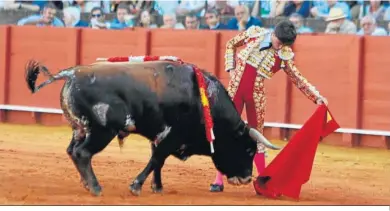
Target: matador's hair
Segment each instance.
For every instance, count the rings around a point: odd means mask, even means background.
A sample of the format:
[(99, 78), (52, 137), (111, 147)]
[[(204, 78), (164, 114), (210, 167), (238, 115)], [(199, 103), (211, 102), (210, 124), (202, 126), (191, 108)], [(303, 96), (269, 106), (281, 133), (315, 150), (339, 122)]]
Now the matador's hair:
[(296, 38), (297, 34), (296, 29), (294, 25), (291, 21), (287, 20), (281, 20), (275, 27), (274, 32), (276, 37), (285, 45), (292, 45), (294, 42)]

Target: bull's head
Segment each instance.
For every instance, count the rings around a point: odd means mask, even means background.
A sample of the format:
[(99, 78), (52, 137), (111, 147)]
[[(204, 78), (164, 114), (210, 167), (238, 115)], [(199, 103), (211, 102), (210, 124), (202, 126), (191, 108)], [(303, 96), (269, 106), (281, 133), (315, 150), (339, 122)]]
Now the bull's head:
[(213, 160), (215, 165), (218, 170), (225, 174), (230, 184), (237, 185), (247, 184), (251, 182), (252, 178), (253, 162), (254, 157), (257, 151), (257, 144), (258, 142), (262, 143), (265, 147), (276, 150), (281, 149), (271, 143), (259, 132), (256, 129), (245, 126), (240, 133), (233, 136), (224, 136), (225, 140), (221, 140), (220, 142), (216, 141), (215, 146), (216, 150), (213, 156)]

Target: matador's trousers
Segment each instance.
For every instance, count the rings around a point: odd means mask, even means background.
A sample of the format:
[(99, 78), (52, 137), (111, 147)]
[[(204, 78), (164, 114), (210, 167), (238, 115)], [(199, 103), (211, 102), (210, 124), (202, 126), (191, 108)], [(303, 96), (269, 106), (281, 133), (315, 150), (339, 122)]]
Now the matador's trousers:
[[(241, 115), (245, 104), (248, 123), (249, 126), (255, 128), (260, 132), (263, 133), (264, 121), (266, 99), (265, 95), (264, 82), (264, 77), (257, 75), (256, 68), (249, 65), (243, 65), (242, 61), (238, 59), (237, 65), (232, 78), (229, 83), (228, 90), (230, 96), (233, 100), (237, 110)], [(254, 158), (254, 160), (258, 175), (262, 173), (265, 168), (265, 158), (264, 153), (265, 148), (263, 144), (259, 143), (257, 145), (257, 152)], [(223, 181), (222, 177), (222, 173), (218, 171), (213, 185), (222, 185)]]
[[(241, 61), (238, 59), (237, 67), (232, 78), (229, 83), (228, 90), (230, 96), (233, 100), (237, 110), (241, 115), (245, 104), (248, 123), (248, 125), (252, 127), (257, 129), (261, 133), (263, 133), (265, 112), (266, 100), (264, 82), (265, 78), (257, 74), (256, 68), (248, 64), (242, 65)], [(258, 147), (258, 152), (264, 152), (265, 149), (263, 145), (259, 143), (257, 147)]]

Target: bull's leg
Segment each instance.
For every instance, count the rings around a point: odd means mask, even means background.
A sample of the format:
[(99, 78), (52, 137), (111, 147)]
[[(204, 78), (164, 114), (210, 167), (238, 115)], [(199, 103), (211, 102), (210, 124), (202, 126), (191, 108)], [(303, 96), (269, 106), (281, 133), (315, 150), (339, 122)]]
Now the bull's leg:
[[(154, 178), (156, 179), (156, 183), (161, 183), (161, 170), (165, 162), (166, 158), (180, 146), (180, 144), (175, 136), (175, 132), (171, 131), (164, 140), (163, 140), (156, 146), (150, 159), (147, 165), (144, 169), (136, 178), (130, 186), (130, 191), (131, 191), (133, 195), (140, 195), (142, 187), (142, 186), (149, 175), (152, 171), (157, 170), (158, 177)], [(160, 178), (159, 182), (157, 179)], [(161, 186), (162, 188), (162, 183)]]
[(66, 151), (67, 151), (67, 153), (74, 164), (76, 168), (79, 173), (80, 177), (80, 182), (82, 183), (83, 187), (87, 189), (88, 191), (88, 187), (85, 177), (86, 179), (86, 176), (82, 174), (82, 173), (79, 168), (79, 166), (77, 163), (77, 161), (72, 155), (74, 151), (85, 139), (85, 137), (84, 137), (81, 139), (77, 139), (73, 136), (72, 135), (72, 139)]
[[(156, 193), (161, 193), (163, 190), (162, 182), (161, 177), (161, 167), (158, 167), (156, 166), (153, 172), (153, 175), (151, 187), (153, 192)], [(151, 146), (152, 150), (152, 154), (153, 154), (156, 148), (156, 145), (152, 143)]]
[(93, 155), (94, 155), (104, 149), (110, 142), (114, 138), (116, 134), (111, 131), (104, 128), (98, 127), (93, 127), (89, 133), (87, 133), (85, 141), (76, 148), (72, 154), (73, 159), (75, 159), (77, 165), (80, 170), (81, 175), (84, 175), (84, 177), (88, 186), (89, 190), (92, 194), (97, 196), (101, 194), (102, 189), (99, 183), (93, 170), (91, 162)]

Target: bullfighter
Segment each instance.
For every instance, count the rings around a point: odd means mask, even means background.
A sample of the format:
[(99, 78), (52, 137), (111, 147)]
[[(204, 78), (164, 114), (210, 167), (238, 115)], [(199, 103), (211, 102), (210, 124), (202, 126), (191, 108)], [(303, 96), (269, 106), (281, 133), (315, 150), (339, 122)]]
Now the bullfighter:
[[(237, 111), (241, 114), (243, 109), (244, 103), (246, 107), (248, 124), (263, 133), (264, 122), (266, 103), (266, 95), (264, 87), (264, 80), (272, 78), (281, 68), (288, 75), (292, 82), (308, 99), (317, 104), (328, 104), (327, 100), (319, 93), (313, 85), (309, 83), (305, 77), (300, 73), (293, 61), (294, 55), (291, 46), (296, 39), (297, 33), (293, 23), (287, 20), (283, 20), (276, 25), (273, 31), (257, 26), (253, 26), (235, 36), (227, 42), (225, 56), (225, 71), (229, 72), (231, 77), (228, 87), (229, 96), (233, 99)], [(257, 146), (258, 149), (254, 159), (258, 175), (265, 169), (265, 147), (259, 142)], [(222, 192), (224, 188), (223, 181), (223, 175), (218, 171), (215, 180), (210, 186), (210, 192)], [(236, 48), (245, 45), (244, 49), (238, 53), (235, 61)]]

